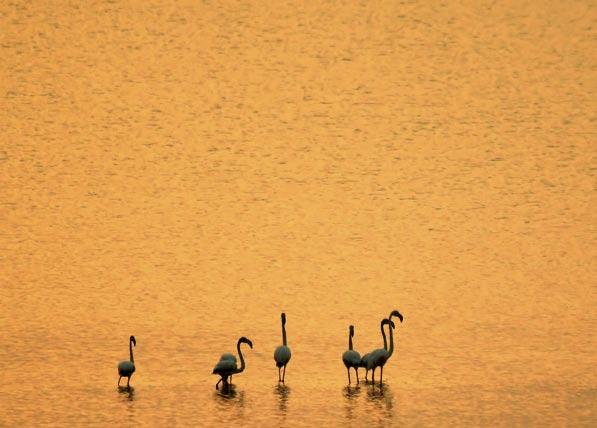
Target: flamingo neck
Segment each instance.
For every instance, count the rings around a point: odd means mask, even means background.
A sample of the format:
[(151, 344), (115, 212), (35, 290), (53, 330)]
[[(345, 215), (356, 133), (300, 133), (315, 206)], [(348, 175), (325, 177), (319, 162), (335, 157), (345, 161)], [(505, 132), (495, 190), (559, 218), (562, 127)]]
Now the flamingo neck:
[(393, 333), (393, 329), (391, 324), (388, 324), (389, 328), (390, 343), (390, 347), (388, 351), (390, 357), (392, 355), (394, 348)]
[(381, 331), (383, 339), (384, 347), (385, 350), (387, 350), (387, 342), (386, 335), (384, 329), (384, 325), (382, 321), (381, 327)]
[(132, 340), (130, 340), (129, 343), (130, 360), (133, 364), (134, 362), (133, 351)]
[(353, 345), (352, 336), (349, 332), (349, 350), (353, 350)]
[(242, 352), (240, 347), (241, 343), (240, 340), (237, 344), (237, 350), (241, 364), (240, 363), (240, 368), (235, 371), (235, 373), (239, 373), (245, 370), (245, 363)]
[(285, 327), (285, 323), (282, 323), (282, 331), (283, 345), (286, 346), (287, 346), (287, 339)]

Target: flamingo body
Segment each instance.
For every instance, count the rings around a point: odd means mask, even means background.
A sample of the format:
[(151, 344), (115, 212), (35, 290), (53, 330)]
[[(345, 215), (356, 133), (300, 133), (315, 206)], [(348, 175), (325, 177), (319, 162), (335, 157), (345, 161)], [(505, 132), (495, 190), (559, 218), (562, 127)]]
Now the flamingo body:
[(390, 356), (389, 352), (384, 349), (375, 349), (371, 354), (367, 361), (367, 369), (369, 370), (385, 365)]
[(344, 365), (348, 368), (356, 368), (360, 367), (361, 360), (361, 356), (360, 355), (357, 351), (352, 350), (348, 350), (343, 353), (342, 358)]
[(282, 345), (277, 347), (274, 352), (274, 359), (278, 368), (280, 368), (286, 365), (287, 365), (291, 358), (291, 351), (289, 347), (287, 346)]
[(237, 360), (236, 356), (230, 353), (223, 353), (220, 358), (220, 361), (225, 360), (230, 360), (235, 362), (236, 364)]
[(350, 374), (350, 368), (354, 368), (357, 376), (357, 384), (359, 383), (358, 370), (360, 366), (361, 361), (361, 357), (359, 353), (353, 350), (348, 350), (343, 353), (342, 358), (344, 364), (347, 369), (349, 384), (351, 383)]
[(223, 377), (226, 376), (230, 376), (236, 369), (237, 371), (237, 366), (236, 362), (229, 359), (219, 360), (215, 366), (211, 374), (217, 374)]
[(129, 361), (123, 361), (118, 364), (118, 370), (119, 376), (124, 377), (130, 377), (135, 371), (135, 366), (133, 362)]

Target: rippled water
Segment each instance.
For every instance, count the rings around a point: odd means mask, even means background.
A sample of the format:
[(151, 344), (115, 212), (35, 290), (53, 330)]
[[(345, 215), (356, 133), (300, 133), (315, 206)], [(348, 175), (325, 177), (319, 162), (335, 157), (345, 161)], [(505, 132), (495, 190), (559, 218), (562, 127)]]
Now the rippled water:
[[(7, 2), (0, 3), (1, 70), (0, 147), (0, 425), (213, 425), (220, 423), (272, 426), (403, 425), (595, 425), (597, 396), (596, 350), (595, 153), (595, 8), (593, 2), (304, 2), (154, 2)], [(406, 317), (396, 332), (396, 352), (384, 370), (385, 387), (348, 387), (341, 355), (347, 347), (348, 324), (356, 325), (355, 346), (362, 354), (380, 346), (379, 320), (398, 308)], [(211, 370), (221, 352), (234, 351), (238, 336), (251, 338), (246, 372), (235, 377), (232, 394), (217, 393)], [(293, 353), (285, 386), (278, 386), (272, 350), (281, 342), (279, 312), (288, 313), (288, 340)], [(132, 391), (117, 390), (116, 363), (128, 356), (128, 336), (137, 337)]]

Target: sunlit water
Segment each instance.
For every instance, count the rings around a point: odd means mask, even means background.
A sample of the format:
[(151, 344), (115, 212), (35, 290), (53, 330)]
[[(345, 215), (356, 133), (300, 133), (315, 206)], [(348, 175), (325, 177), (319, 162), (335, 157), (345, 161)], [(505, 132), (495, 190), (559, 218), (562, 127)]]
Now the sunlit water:
[[(218, 3), (209, 1), (167, 2), (6, 2), (1, 2), (0, 171), (0, 425), (214, 425), (220, 423), (272, 426), (403, 425), (595, 425), (597, 396), (596, 347), (595, 158), (595, 9), (592, 2), (433, 2)], [(355, 347), (362, 354), (380, 346), (379, 322), (396, 308), (406, 317), (396, 332), (396, 351), (384, 370), (385, 387), (349, 387), (340, 354), (347, 349), (348, 324), (356, 325)], [(233, 378), (235, 389), (228, 395), (217, 392), (211, 371), (221, 352), (233, 352), (239, 336), (249, 336), (255, 348), (246, 350), (247, 371)], [(284, 386), (278, 386), (272, 350), (281, 342), (279, 312), (288, 313), (288, 341), (293, 353)], [(134, 390), (117, 390), (117, 361), (128, 358), (128, 336), (136, 335)]]

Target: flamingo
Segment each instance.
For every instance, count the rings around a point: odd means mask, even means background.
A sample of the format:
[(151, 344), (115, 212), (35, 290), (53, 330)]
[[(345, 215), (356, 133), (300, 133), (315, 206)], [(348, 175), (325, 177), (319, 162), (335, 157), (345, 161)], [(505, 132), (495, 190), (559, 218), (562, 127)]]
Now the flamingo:
[[(365, 362), (367, 370), (373, 370), (372, 377), (372, 382), (374, 385), (375, 381), (374, 379), (375, 369), (379, 366), (378, 362), (380, 361), (380, 354), (383, 352), (387, 352), (385, 348), (378, 348), (370, 353), (368, 357)], [(391, 335), (392, 330), (394, 323), (388, 319), (381, 320), (381, 326), (382, 334), (385, 339), (384, 327), (386, 324), (390, 324), (390, 335)], [(390, 342), (390, 348), (394, 349), (393, 348), (392, 336), (390, 336)]]
[(350, 368), (354, 368), (356, 373), (357, 379), (357, 384), (359, 383), (358, 370), (361, 362), (361, 358), (358, 352), (353, 350), (353, 345), (352, 338), (354, 335), (354, 326), (350, 324), (349, 329), (349, 349), (343, 353), (342, 358), (344, 364), (347, 369), (348, 375), (349, 385), (351, 384), (350, 373)]
[[(216, 389), (218, 389), (218, 385), (223, 381), (224, 387), (228, 385), (227, 379), (234, 374), (243, 372), (245, 368), (245, 363), (240, 347), (241, 343), (245, 343), (249, 345), (252, 350), (253, 346), (251, 341), (245, 337), (238, 338), (237, 346), (237, 350), (241, 364), (240, 368), (237, 368), (236, 359), (229, 359), (230, 354), (229, 353), (226, 359), (220, 359), (213, 369), (212, 374), (218, 374), (221, 378), (216, 385)], [(226, 357), (226, 354), (221, 355)]]
[[(235, 366), (237, 363), (237, 357), (230, 353), (223, 353), (221, 356), (219, 361), (228, 360), (234, 363)], [(229, 376), (229, 381), (228, 381), (231, 385), (232, 381), (232, 375)]]
[[(291, 351), (287, 344), (287, 340), (285, 327), (286, 321), (286, 317), (285, 313), (281, 313), (282, 334), (283, 344), (275, 349), (274, 354), (274, 359), (278, 368), (279, 372), (279, 382), (284, 383), (286, 366), (291, 358)], [(284, 368), (282, 376), (280, 376), (280, 371), (282, 367)]]
[(118, 364), (118, 371), (119, 375), (118, 386), (120, 386), (120, 382), (122, 377), (127, 377), (127, 387), (131, 386), (130, 385), (130, 379), (135, 371), (135, 367), (133, 353), (133, 345), (136, 346), (136, 341), (135, 337), (131, 335), (129, 341), (130, 361), (123, 361)]
[[(362, 356), (360, 363), (360, 367), (362, 367), (366, 369), (366, 381), (368, 381), (368, 373), (369, 369), (367, 365), (367, 363), (372, 353), (368, 353)], [(383, 322), (387, 320), (382, 320), (381, 323), (381, 331), (383, 339), (384, 347), (384, 349), (387, 349), (387, 342), (386, 335), (384, 329), (384, 325), (388, 322)]]
[[(393, 331), (395, 327), (394, 323), (388, 319), (390, 327), (389, 334), (390, 332), (390, 344), (389, 349), (378, 349), (373, 352), (369, 358), (368, 362), (368, 366), (373, 369), (373, 377), (372, 379), (374, 384), (374, 374), (375, 368), (380, 367), (381, 372), (380, 377), (380, 386), (382, 385), (383, 379), (383, 368), (386, 363), (392, 355), (394, 350)], [(396, 316), (399, 318), (402, 323), (404, 317), (396, 310), (394, 310), (389, 317)]]

